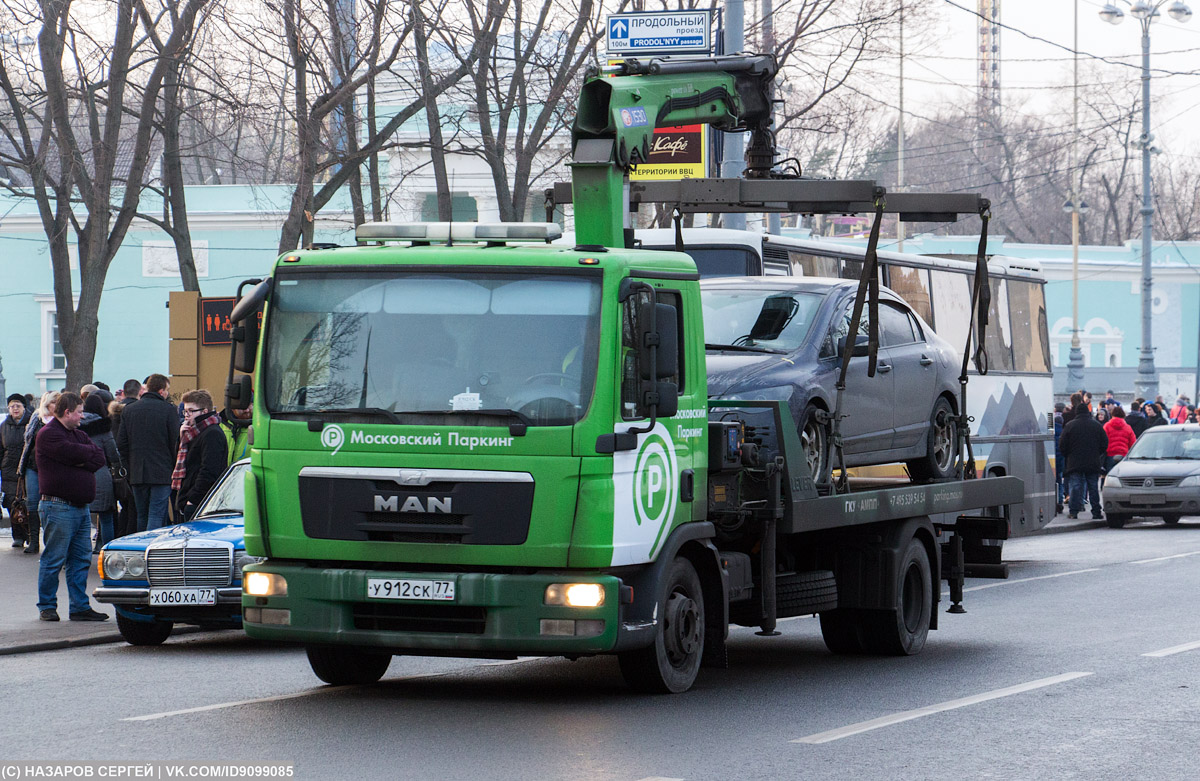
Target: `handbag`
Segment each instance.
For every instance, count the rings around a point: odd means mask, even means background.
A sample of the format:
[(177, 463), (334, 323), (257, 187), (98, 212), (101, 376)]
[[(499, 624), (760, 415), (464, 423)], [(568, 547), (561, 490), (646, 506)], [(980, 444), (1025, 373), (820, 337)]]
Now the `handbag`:
[(123, 504), (127, 503), (132, 500), (132, 491), (128, 479), (128, 474), (125, 466), (109, 466), (111, 476), (114, 495), (117, 501)]
[(19, 529), (24, 530), (28, 529), (29, 515), (29, 511), (27, 503), (27, 494), (25, 477), (22, 473), (17, 482), (16, 496), (10, 508), (10, 519), (14, 532)]

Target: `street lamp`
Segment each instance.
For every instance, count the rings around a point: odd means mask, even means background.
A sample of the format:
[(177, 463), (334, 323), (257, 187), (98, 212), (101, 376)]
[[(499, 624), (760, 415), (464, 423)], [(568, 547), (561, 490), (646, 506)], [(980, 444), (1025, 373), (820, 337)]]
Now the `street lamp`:
[(1072, 232), (1072, 333), (1068, 363), (1068, 372), (1067, 391), (1073, 392), (1086, 386), (1083, 373), (1084, 365), (1078, 318), (1078, 291), (1079, 273), (1078, 269), (1080, 234), (1080, 217), (1088, 213), (1089, 205), (1073, 193), (1072, 198), (1063, 204), (1063, 212), (1071, 214)]
[[(1137, 143), (1142, 151), (1142, 175), (1143, 195), (1140, 213), (1142, 217), (1142, 338), (1135, 389), (1142, 398), (1152, 399), (1157, 395), (1158, 381), (1153, 354), (1151, 325), (1152, 311), (1152, 271), (1151, 256), (1153, 207), (1151, 201), (1151, 184), (1150, 161), (1153, 137), (1150, 131), (1150, 24), (1159, 14), (1159, 9), (1166, 4), (1166, 0), (1151, 2), (1144, 0), (1124, 1), (1129, 8), (1129, 14), (1140, 22), (1142, 33), (1142, 133)], [(1166, 11), (1176, 22), (1186, 22), (1192, 17), (1192, 10), (1181, 0), (1174, 0)], [(1124, 14), (1113, 3), (1107, 3), (1099, 13), (1103, 20), (1115, 25), (1123, 20)]]

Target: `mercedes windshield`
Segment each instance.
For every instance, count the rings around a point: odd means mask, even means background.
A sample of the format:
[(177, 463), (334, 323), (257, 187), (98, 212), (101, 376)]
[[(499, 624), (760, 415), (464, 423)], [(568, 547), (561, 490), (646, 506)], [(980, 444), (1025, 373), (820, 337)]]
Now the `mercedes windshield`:
[(530, 425), (570, 425), (584, 416), (593, 392), (597, 362), (600, 310), (600, 275), (520, 273), (494, 271), (438, 273), (415, 270), (296, 270), (277, 275), (270, 302), (265, 349), (265, 406), (278, 417), (310, 418), (315, 414), (346, 416), (353, 421), (472, 425), (523, 423)]

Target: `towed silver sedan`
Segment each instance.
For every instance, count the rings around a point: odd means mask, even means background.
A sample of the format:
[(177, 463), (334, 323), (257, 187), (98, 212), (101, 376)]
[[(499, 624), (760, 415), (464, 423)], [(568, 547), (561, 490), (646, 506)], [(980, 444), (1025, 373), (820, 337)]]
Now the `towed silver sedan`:
[(1200, 515), (1200, 424), (1157, 426), (1144, 432), (1134, 445), (1124, 460), (1117, 464), (1107, 476), (1102, 498), (1105, 516), (1110, 527), (1120, 528), (1134, 516), (1160, 517), (1169, 525), (1177, 524), (1183, 515)]

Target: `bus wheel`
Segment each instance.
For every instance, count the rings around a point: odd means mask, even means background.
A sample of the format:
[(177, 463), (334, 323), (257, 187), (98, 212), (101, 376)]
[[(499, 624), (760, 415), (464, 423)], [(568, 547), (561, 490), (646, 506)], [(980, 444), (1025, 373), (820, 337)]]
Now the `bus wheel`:
[(957, 446), (957, 424), (951, 404), (944, 398), (939, 398), (934, 405), (930, 418), (930, 426), (927, 436), (926, 453), (924, 457), (906, 462), (910, 475), (916, 480), (944, 479), (954, 476)]
[(699, 578), (691, 562), (681, 556), (673, 561), (666, 575), (657, 610), (658, 618), (654, 642), (648, 647), (618, 654), (621, 672), (628, 685), (636, 691), (655, 693), (681, 693), (690, 688), (696, 679), (700, 667), (705, 635), (703, 595)]
[(392, 655), (383, 653), (372, 653), (353, 646), (307, 646), (306, 651), (311, 668), (318, 678), (331, 685), (361, 685), (374, 683), (382, 677), (390, 665)]
[(863, 638), (867, 652), (888, 655), (915, 655), (922, 650), (927, 638), (932, 613), (933, 585), (930, 562), (925, 547), (920, 540), (913, 538), (898, 561), (895, 608), (882, 611), (872, 611), (864, 615)]

